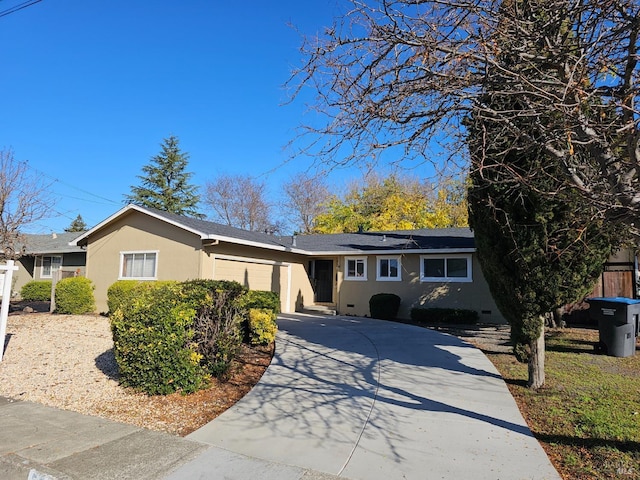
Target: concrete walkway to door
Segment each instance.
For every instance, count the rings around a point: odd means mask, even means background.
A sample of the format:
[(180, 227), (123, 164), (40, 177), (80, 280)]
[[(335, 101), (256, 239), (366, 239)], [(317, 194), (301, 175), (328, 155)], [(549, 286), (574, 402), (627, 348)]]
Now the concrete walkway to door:
[[(476, 348), (454, 337), (414, 326), (357, 317), (322, 317), (298, 314), (282, 314), (278, 321), (279, 329), (275, 357), (259, 384), (235, 406), (188, 437), (236, 453), (272, 462), (304, 468), (352, 479), (515, 479), (556, 479), (560, 478), (524, 421), (504, 382), (488, 359)], [(184, 474), (206, 468), (209, 452), (205, 451), (198, 459), (185, 467)]]

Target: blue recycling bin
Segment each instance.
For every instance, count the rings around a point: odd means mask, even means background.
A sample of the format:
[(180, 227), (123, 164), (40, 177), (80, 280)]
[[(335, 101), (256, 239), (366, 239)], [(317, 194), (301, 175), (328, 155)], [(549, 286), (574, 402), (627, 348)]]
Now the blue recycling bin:
[(602, 298), (593, 298), (586, 300), (590, 305), (589, 314), (591, 319), (597, 321), (599, 330), (599, 349), (609, 355), (619, 357), (626, 357), (634, 355), (636, 350), (636, 338), (639, 334), (640, 322), (640, 300), (622, 297), (604, 297)]

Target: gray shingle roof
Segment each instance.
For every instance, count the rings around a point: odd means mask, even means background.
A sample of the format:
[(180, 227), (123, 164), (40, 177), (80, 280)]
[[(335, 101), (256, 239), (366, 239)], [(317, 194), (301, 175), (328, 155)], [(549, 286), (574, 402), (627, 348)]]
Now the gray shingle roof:
[(445, 229), (425, 229), (401, 231), (373, 232), (334, 234), (301, 235), (296, 238), (297, 248), (314, 252), (358, 252), (389, 250), (393, 251), (412, 250), (459, 249), (473, 249), (475, 246), (473, 234), (469, 228), (449, 228)]
[(70, 242), (82, 234), (82, 232), (64, 232), (66, 233), (48, 234), (25, 234), (25, 253), (29, 255), (64, 253), (84, 252), (83, 248), (73, 245), (69, 245)]
[(145, 213), (192, 232), (202, 238), (223, 241), (303, 254), (354, 254), (360, 252), (387, 252), (439, 250), (473, 250), (475, 246), (473, 234), (469, 228), (426, 229), (397, 231), (332, 234), (299, 235), (294, 238), (290, 236), (277, 236), (261, 232), (249, 231), (221, 224), (134, 205), (129, 205), (82, 236), (77, 235), (72, 239), (81, 244), (85, 243), (94, 230), (98, 230), (111, 221), (130, 210)]
[(217, 236), (233, 239), (242, 240), (246, 242), (259, 243), (276, 247), (282, 246), (279, 237), (261, 232), (250, 231), (209, 221), (192, 218), (149, 208), (142, 209), (153, 213), (157, 216), (162, 217), (174, 223), (182, 225), (198, 232), (204, 235)]
[(248, 231), (204, 220), (200, 220), (151, 209), (146, 209), (161, 217), (207, 235), (224, 237), (262, 244), (267, 247), (300, 250), (310, 253), (333, 252), (350, 253), (368, 251), (434, 250), (439, 249), (474, 249), (475, 245), (472, 231), (468, 228), (423, 229), (398, 231), (331, 234), (297, 235), (294, 247), (292, 236), (276, 236), (265, 233)]

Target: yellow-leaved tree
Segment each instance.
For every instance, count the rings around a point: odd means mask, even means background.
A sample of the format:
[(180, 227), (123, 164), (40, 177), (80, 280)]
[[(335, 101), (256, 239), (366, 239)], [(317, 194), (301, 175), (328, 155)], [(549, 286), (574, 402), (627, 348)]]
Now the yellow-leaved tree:
[(392, 175), (385, 178), (370, 175), (364, 178), (364, 182), (352, 184), (344, 198), (334, 196), (327, 202), (325, 213), (316, 216), (314, 232), (319, 233), (340, 233), (355, 232), (359, 230), (371, 231), (409, 230), (423, 228), (437, 228), (467, 226), (466, 186), (464, 181), (457, 179), (450, 179), (436, 185), (409, 177), (403, 177)]

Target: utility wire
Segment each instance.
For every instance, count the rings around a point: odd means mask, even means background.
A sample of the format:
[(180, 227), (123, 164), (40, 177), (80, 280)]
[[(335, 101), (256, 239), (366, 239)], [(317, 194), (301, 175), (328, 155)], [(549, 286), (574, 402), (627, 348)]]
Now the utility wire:
[(33, 5), (42, 1), (43, 0), (28, 0), (15, 6), (4, 10), (0, 11), (0, 17), (3, 17)]

